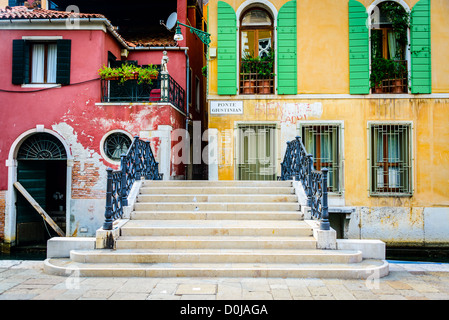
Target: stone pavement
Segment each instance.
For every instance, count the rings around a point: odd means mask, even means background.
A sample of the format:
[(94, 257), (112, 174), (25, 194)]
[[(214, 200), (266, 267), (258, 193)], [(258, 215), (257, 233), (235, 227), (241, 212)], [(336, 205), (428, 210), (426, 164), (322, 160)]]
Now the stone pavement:
[(431, 300), (449, 300), (449, 264), (429, 263), (411, 263), (396, 261), (390, 261), (390, 274), (382, 279), (360, 280), (276, 278), (103, 278), (77, 277), (75, 273), (67, 277), (47, 275), (43, 271), (43, 261), (0, 260), (0, 300), (252, 300), (256, 301), (269, 300)]

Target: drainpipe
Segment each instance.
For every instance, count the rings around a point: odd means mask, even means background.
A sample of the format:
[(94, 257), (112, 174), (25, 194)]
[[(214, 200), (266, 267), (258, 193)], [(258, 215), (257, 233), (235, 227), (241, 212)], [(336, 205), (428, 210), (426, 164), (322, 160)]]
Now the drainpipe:
[(186, 142), (188, 143), (188, 147), (190, 151), (189, 154), (189, 159), (186, 159), (185, 168), (185, 180), (187, 180), (187, 172), (188, 164), (190, 161), (190, 152), (193, 150), (190, 150), (189, 132), (188, 130), (189, 126), (189, 111), (190, 91), (190, 65), (188, 53), (186, 48), (186, 50), (184, 50), (186, 58), (186, 110), (186, 122), (185, 126), (186, 134)]

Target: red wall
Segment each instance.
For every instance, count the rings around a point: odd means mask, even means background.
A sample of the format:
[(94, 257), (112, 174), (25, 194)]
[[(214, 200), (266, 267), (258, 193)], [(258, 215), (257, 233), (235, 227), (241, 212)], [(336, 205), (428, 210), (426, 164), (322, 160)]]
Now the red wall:
[[(104, 135), (111, 130), (120, 129), (124, 130), (135, 136), (142, 130), (156, 130), (158, 125), (163, 124), (170, 125), (174, 128), (185, 128), (185, 118), (178, 112), (167, 106), (153, 105), (98, 105), (101, 101), (101, 87), (100, 80), (93, 80), (98, 78), (97, 71), (102, 65), (107, 64), (108, 51), (112, 52), (116, 57), (120, 57), (120, 46), (114, 38), (102, 31), (84, 31), (80, 30), (70, 31), (61, 30), (55, 31), (9, 31), (1, 30), (1, 40), (0, 71), (0, 103), (1, 112), (0, 125), (3, 129), (0, 141), (0, 190), (7, 190), (7, 168), (4, 164), (7, 158), (12, 144), (21, 134), (40, 125), (50, 130), (55, 125), (65, 122), (72, 127), (77, 140), (84, 148), (100, 154), (100, 142)], [(39, 91), (11, 84), (12, 60), (12, 39), (22, 39), (22, 36), (61, 36), (65, 39), (72, 39), (71, 74), (71, 85), (59, 88)], [(185, 89), (185, 56), (184, 51), (168, 53), (170, 60), (168, 69), (173, 78)], [(139, 64), (160, 64), (162, 56), (162, 51), (131, 52), (128, 60), (138, 60)], [(113, 166), (104, 160), (106, 166)]]

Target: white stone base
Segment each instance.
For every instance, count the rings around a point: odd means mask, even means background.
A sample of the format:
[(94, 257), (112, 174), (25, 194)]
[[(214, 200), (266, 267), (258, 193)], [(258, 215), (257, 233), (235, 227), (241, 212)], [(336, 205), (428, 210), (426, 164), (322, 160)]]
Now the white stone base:
[(337, 249), (342, 250), (361, 250), (363, 259), (374, 259), (385, 260), (386, 254), (386, 246), (384, 242), (379, 240), (359, 239), (337, 239)]
[(70, 257), (70, 250), (91, 250), (95, 249), (95, 244), (96, 240), (95, 237), (55, 237), (47, 240), (47, 258), (66, 258)]

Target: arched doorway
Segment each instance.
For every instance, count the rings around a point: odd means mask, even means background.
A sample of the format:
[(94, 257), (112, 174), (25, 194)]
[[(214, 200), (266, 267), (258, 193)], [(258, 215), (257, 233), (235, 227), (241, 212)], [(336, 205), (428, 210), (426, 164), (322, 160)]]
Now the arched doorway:
[[(55, 221), (62, 230), (66, 229), (67, 166), (67, 153), (65, 147), (58, 138), (49, 133), (43, 132), (33, 134), (25, 139), (21, 144), (17, 152), (17, 177), (16, 181), (20, 183), (49, 216)], [(46, 223), (42, 217), (23, 195), (19, 191), (15, 190), (16, 198), (15, 206), (16, 214), (15, 246), (18, 248), (22, 247), (35, 248), (45, 248), (48, 239), (57, 235), (53, 229)]]

